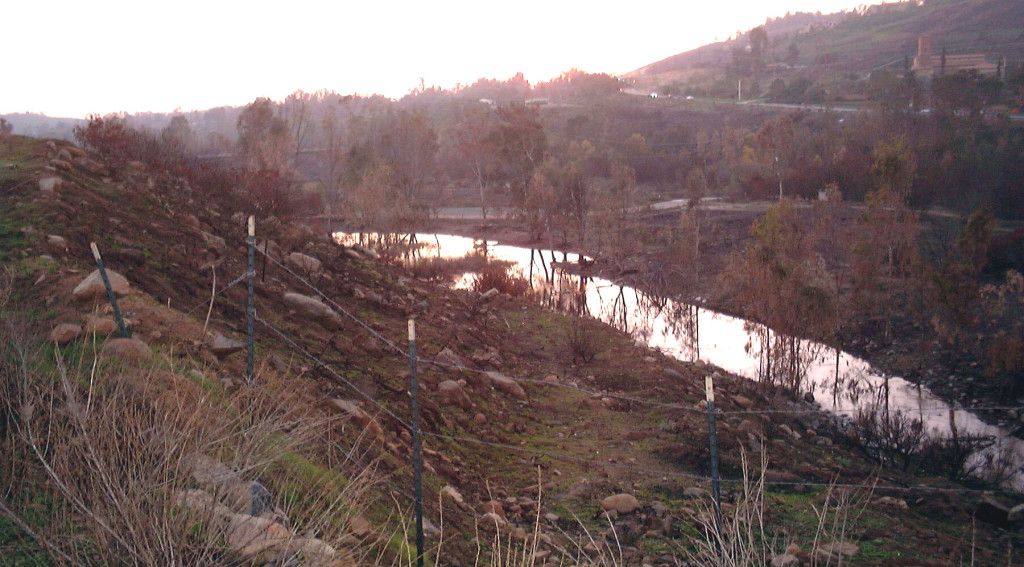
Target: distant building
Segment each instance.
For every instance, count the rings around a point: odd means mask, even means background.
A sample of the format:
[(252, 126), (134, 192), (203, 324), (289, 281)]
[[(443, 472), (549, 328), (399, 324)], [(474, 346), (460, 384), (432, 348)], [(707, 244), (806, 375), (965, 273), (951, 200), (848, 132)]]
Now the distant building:
[(942, 53), (936, 55), (932, 53), (931, 35), (921, 35), (918, 41), (918, 52), (914, 59), (912, 70), (920, 76), (928, 78), (945, 74), (954, 74), (960, 72), (973, 71), (983, 75), (996, 75), (998, 71), (998, 64), (986, 61), (986, 55), (978, 53), (972, 54), (958, 54), (954, 55)]

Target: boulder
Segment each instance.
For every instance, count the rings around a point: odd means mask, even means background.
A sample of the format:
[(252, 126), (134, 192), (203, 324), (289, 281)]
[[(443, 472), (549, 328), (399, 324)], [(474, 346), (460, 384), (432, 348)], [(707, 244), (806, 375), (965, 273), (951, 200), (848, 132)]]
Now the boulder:
[(67, 242), (65, 238), (58, 235), (48, 235), (46, 242), (47, 246), (52, 250), (59, 252), (66, 251), (67, 247)]
[(84, 329), (87, 334), (101, 336), (105, 337), (119, 331), (118, 325), (115, 320), (111, 318), (90, 315), (86, 317)]
[(520, 384), (513, 379), (497, 371), (488, 371), (483, 374), (488, 377), (492, 386), (498, 390), (522, 400), (527, 400), (527, 394)]
[(245, 558), (253, 558), (264, 553), (283, 549), (294, 536), (289, 530), (280, 524), (271, 520), (246, 514), (233, 514), (227, 518), (227, 526), (225, 530), (225, 538), (230, 549)]
[(498, 516), (503, 520), (507, 521), (507, 516), (501, 503), (493, 500), (483, 503), (482, 508), (482, 514), (494, 514)]
[(153, 355), (151, 348), (141, 340), (134, 338), (116, 338), (108, 341), (102, 346), (101, 355), (104, 358), (117, 358), (125, 361), (136, 362), (145, 362), (150, 360)]
[(371, 438), (377, 438), (383, 436), (383, 429), (377, 420), (360, 408), (356, 402), (350, 400), (336, 399), (332, 399), (328, 402), (330, 407), (348, 416), (354, 423), (363, 428), (365, 433)]
[(87, 155), (85, 150), (73, 145), (65, 146), (62, 151), (67, 152), (71, 157), (79, 158)]
[(625, 493), (615, 494), (602, 500), (601, 505), (603, 510), (608, 511), (613, 510), (619, 514), (627, 514), (637, 509), (640, 505), (638, 501), (633, 495)]
[(76, 324), (63, 323), (56, 326), (52, 331), (50, 337), (53, 342), (60, 346), (64, 346), (74, 341), (81, 335), (82, 327)]
[(444, 405), (453, 405), (465, 410), (471, 408), (472, 404), (468, 396), (463, 389), (462, 385), (458, 382), (453, 380), (444, 380), (438, 386), (438, 391)]
[[(105, 299), (108, 295), (98, 268), (92, 272), (77, 285), (72, 292), (73, 297), (78, 300)], [(129, 285), (128, 280), (120, 274), (112, 270), (107, 269), (106, 272), (108, 280), (115, 295), (122, 296), (128, 293)]]
[(100, 176), (104, 176), (109, 175), (109, 170), (102, 164), (96, 161), (83, 156), (84, 157), (79, 157), (74, 160), (74, 164), (79, 168), (93, 175)]
[(70, 162), (65, 160), (57, 159), (52, 159), (48, 165), (52, 168), (59, 171), (69, 172), (72, 170), (72, 166)]
[(684, 495), (689, 498), (701, 498), (706, 495), (706, 491), (699, 487), (689, 487), (684, 490)]
[(211, 353), (219, 358), (223, 358), (227, 356), (245, 349), (245, 345), (240, 342), (223, 336), (218, 334), (214, 334), (208, 338), (207, 345)]
[(732, 398), (734, 403), (738, 406), (744, 410), (748, 410), (754, 407), (755, 402), (744, 396), (740, 395), (733, 395)]
[(54, 177), (52, 176), (50, 177), (41, 178), (38, 182), (39, 190), (45, 192), (52, 192), (57, 189), (62, 185), (63, 181), (61, 177)]
[(459, 355), (446, 346), (437, 355), (435, 359), (438, 362), (460, 368), (466, 368), (467, 366), (466, 361)]
[(227, 244), (224, 238), (202, 230), (200, 233), (203, 239), (206, 249), (211, 251), (219, 255), (224, 255), (227, 250)]
[(286, 292), (283, 297), (285, 304), (294, 309), (308, 316), (315, 322), (323, 326), (329, 330), (336, 330), (340, 328), (342, 323), (341, 318), (335, 311), (318, 299), (313, 297), (291, 292)]
[(316, 258), (297, 252), (293, 252), (287, 256), (287, 262), (292, 266), (302, 272), (309, 273), (311, 274), (320, 272), (322, 268), (322, 262)]

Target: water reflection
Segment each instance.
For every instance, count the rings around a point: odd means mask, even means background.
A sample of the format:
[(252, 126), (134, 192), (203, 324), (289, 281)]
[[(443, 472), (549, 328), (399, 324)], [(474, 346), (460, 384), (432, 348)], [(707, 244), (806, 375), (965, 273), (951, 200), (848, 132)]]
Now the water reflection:
[[(970, 412), (954, 409), (924, 388), (878, 372), (865, 361), (833, 347), (776, 333), (767, 326), (712, 311), (692, 304), (644, 292), (607, 279), (566, 273), (566, 264), (589, 262), (588, 258), (563, 252), (522, 248), (448, 235), (414, 235), (374, 241), (363, 236), (338, 234), (338, 239), (347, 244), (359, 242), (397, 247), (402, 253), (397, 256), (411, 262), (427, 256), (450, 259), (476, 254), (493, 261), (508, 262), (514, 272), (527, 280), (538, 301), (544, 306), (568, 314), (593, 317), (682, 361), (703, 360), (734, 374), (783, 386), (792, 390), (811, 393), (823, 408), (851, 418), (866, 408), (882, 411), (886, 416), (898, 413), (920, 420), (923, 430), (936, 437), (990, 439), (995, 446), (986, 453), (975, 455), (969, 465), (994, 459), (994, 448), (1005, 448), (1014, 456), (1010, 468), (1017, 468), (1024, 460), (1024, 443), (1000, 428), (986, 424)], [(455, 278), (455, 288), (471, 288), (473, 273), (467, 272)], [(1018, 473), (1008, 483), (1016, 488), (1024, 487), (1024, 477)]]

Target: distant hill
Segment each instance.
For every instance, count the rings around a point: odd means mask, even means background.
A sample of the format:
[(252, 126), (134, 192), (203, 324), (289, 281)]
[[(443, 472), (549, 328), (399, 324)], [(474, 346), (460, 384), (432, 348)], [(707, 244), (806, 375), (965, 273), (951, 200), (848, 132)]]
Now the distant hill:
[[(984, 53), (991, 63), (1004, 58), (1012, 65), (1024, 62), (1024, 3), (1020, 0), (927, 0), (922, 3), (910, 2), (880, 4), (857, 11), (824, 15), (800, 13), (769, 20), (763, 25), (769, 39), (764, 59), (766, 67), (765, 75), (803, 70), (807, 75), (820, 73), (825, 66), (830, 73), (864, 74), (886, 66), (902, 72), (906, 58), (916, 55), (918, 36), (931, 35), (932, 53), (944, 51), (948, 54)], [(676, 80), (700, 70), (721, 70), (733, 62), (733, 54), (749, 48), (750, 35), (749, 31), (739, 37), (675, 55), (648, 65), (627, 74), (630, 78)]]

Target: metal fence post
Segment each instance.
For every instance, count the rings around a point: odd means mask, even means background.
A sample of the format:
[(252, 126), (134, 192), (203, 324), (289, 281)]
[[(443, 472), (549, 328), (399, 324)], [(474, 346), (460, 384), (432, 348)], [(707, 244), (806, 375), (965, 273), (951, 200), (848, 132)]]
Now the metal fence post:
[(412, 403), (412, 423), (414, 474), (414, 483), (416, 527), (417, 566), (422, 567), (424, 563), (423, 507), (421, 449), (419, 425), (418, 398), (418, 392), (416, 370), (416, 356), (415, 319), (408, 319), (408, 330), (410, 350), (410, 387)]
[(716, 528), (720, 542), (722, 533), (721, 499), (717, 442), (715, 414), (715, 406), (713, 384), (713, 376), (709, 374), (706, 378), (706, 394), (710, 444), (710, 456), (712, 480), (712, 493), (714, 505)]
[(113, 291), (110, 283), (98, 248), (95, 242), (91, 242), (90, 246), (102, 280), (106, 290), (115, 318), (117, 324), (121, 333), (123, 338), (131, 338), (131, 335), (126, 326), (120, 312), (116, 297)]
[(248, 284), (248, 295), (246, 312), (247, 314), (247, 353), (246, 380), (248, 385), (252, 385), (253, 381), (254, 357), (254, 321), (255, 317), (254, 294), (255, 262), (255, 217), (250, 215), (248, 219), (248, 235), (247, 239), (248, 247), (248, 270), (247, 274)]

